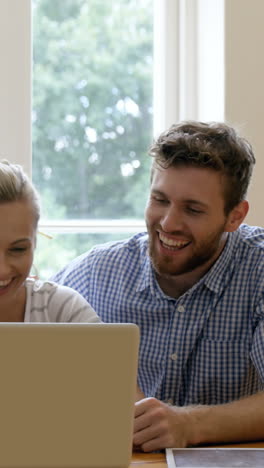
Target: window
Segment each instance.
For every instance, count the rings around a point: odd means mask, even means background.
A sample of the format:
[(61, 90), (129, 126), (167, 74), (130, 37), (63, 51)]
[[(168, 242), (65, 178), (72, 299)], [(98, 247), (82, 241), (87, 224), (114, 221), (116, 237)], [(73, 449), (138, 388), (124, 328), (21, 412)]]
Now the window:
[[(123, 232), (115, 233), (118, 225), (132, 224), (143, 216), (148, 190), (150, 160), (145, 156), (152, 137), (153, 117), (153, 0), (119, 0), (111, 3), (101, 0), (65, 0), (59, 3), (52, 0), (33, 0), (33, 106), (32, 121), (33, 180), (41, 196), (43, 207), (43, 221), (49, 223), (49, 230), (64, 231), (51, 242), (40, 238), (37, 254), (37, 262), (45, 276), (96, 243), (123, 237)], [(45, 260), (50, 259), (52, 250), (52, 270)], [(130, 234), (132, 228), (128, 227), (126, 234)]]
[[(52, 234), (53, 241), (39, 235), (36, 265), (42, 275), (47, 277), (70, 260), (96, 243), (123, 237), (144, 228), (143, 213), (148, 191), (150, 159), (145, 156), (153, 134), (157, 135), (175, 121), (188, 118), (221, 119), (223, 112), (223, 66), (222, 62), (223, 50), (223, 0), (209, 0), (120, 0), (113, 2), (98, 0), (1, 0), (0, 31), (0, 46), (2, 61), (0, 96), (2, 111), (0, 118), (0, 151), (8, 159), (22, 164), (32, 176), (41, 194), (43, 215), (40, 229)], [(31, 9), (33, 21), (33, 102), (31, 102)], [(212, 49), (218, 60), (212, 67)], [(33, 166), (31, 162), (31, 139), (33, 143)], [(31, 129), (31, 108), (32, 112), (32, 134)]]

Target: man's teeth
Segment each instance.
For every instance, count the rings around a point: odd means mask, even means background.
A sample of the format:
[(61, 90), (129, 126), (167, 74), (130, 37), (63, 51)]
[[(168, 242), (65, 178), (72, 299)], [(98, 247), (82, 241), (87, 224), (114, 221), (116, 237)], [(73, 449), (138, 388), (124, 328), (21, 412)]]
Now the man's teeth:
[(161, 242), (167, 246), (172, 247), (181, 248), (188, 244), (189, 242), (190, 241), (185, 241), (173, 240), (168, 238), (164, 236), (163, 236), (160, 232), (159, 237), (161, 241)]
[(0, 282), (0, 287), (4, 287), (8, 285), (12, 280), (10, 278), (9, 280), (1, 281)]

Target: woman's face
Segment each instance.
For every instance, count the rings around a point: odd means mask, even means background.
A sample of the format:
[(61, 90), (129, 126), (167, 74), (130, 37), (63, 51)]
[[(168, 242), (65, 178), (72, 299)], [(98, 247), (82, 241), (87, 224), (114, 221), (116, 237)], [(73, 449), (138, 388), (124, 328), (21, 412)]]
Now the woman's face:
[(30, 201), (16, 201), (10, 202), (0, 203), (0, 223), (1, 227), (0, 232), (0, 308), (11, 304), (15, 301), (23, 286), (26, 278), (28, 277), (32, 265), (34, 250), (36, 242), (36, 221)]

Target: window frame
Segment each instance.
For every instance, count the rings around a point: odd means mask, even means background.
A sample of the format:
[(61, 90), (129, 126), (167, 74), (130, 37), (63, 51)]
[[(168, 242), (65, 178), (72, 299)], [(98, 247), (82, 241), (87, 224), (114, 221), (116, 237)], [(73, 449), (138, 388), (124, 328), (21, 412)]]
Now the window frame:
[[(212, 102), (217, 85), (219, 116), (223, 115), (224, 91), (224, 73), (215, 75), (215, 80), (206, 80), (206, 58), (208, 58), (208, 40), (213, 41), (212, 33), (207, 34), (203, 27), (203, 19), (206, 13), (207, 22), (222, 16), (218, 33), (213, 45), (224, 61), (223, 25), (224, 21), (224, 0), (214, 0), (214, 5), (219, 8), (210, 9), (211, 0), (153, 0), (154, 8), (154, 48), (153, 87), (153, 132), (155, 136), (179, 120), (204, 118), (206, 114), (206, 103)], [(32, 0), (1, 0), (0, 31), (0, 52), (3, 62), (3, 71), (0, 80), (0, 99), (2, 110), (0, 121), (0, 150), (2, 156), (22, 165), (30, 176), (32, 171), (31, 116), (32, 99), (31, 95), (32, 77), (32, 25), (31, 16)], [(118, 232), (133, 232), (146, 229), (144, 220), (100, 220), (96, 222), (88, 219), (81, 222), (77, 220), (69, 220), (53, 222), (40, 220), (40, 229), (55, 232)], [(198, 40), (203, 30), (203, 41)]]

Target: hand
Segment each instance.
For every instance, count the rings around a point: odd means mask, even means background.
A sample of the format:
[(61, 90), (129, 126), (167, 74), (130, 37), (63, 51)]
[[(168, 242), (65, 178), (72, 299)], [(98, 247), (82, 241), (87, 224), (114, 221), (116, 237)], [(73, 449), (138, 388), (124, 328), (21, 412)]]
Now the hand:
[(181, 408), (170, 406), (154, 398), (146, 398), (135, 403), (134, 437), (133, 438), (134, 448), (140, 448), (145, 452), (171, 447), (186, 447), (189, 442), (189, 433), (191, 430), (191, 426), (189, 413), (185, 408)]

